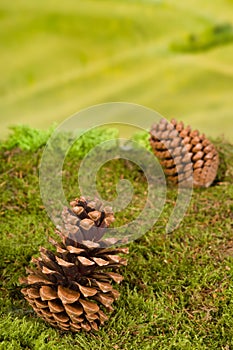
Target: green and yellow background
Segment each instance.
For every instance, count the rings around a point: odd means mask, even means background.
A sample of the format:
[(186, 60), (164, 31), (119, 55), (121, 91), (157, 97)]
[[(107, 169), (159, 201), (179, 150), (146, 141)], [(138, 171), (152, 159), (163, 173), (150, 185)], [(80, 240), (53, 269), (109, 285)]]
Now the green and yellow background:
[(233, 63), (233, 42), (202, 51), (188, 53), (171, 51), (171, 44), (191, 34), (198, 34), (213, 26), (233, 22), (233, 0), (166, 0), (162, 1), (150, 0), (68, 0), (64, 1), (44, 0), (37, 1), (21, 0), (14, 1), (0, 0), (0, 41), (1, 45), (0, 66), (0, 138), (6, 137), (10, 125), (23, 124), (38, 128), (45, 129), (55, 122), (58, 123), (82, 109), (100, 103), (118, 101), (137, 103), (154, 109), (168, 119), (174, 117), (185, 122), (213, 137), (224, 134), (227, 139), (233, 140)]

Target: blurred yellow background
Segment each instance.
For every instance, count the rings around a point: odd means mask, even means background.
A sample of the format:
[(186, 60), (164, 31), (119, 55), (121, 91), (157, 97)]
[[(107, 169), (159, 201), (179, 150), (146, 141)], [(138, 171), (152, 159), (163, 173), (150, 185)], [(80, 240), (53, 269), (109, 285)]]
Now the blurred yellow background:
[(9, 125), (24, 124), (45, 129), (55, 122), (60, 122), (81, 109), (104, 102), (122, 101), (140, 104), (154, 109), (168, 119), (175, 117), (213, 137), (224, 134), (228, 139), (233, 140), (233, 41), (215, 44), (207, 50), (192, 51), (172, 50), (172, 43), (186, 42), (188, 36), (198, 35), (201, 42), (207, 32), (220, 25), (233, 21), (233, 0), (190, 0), (186, 2), (181, 0), (148, 1), (132, 0), (68, 0), (64, 1), (46, 0), (35, 1), (25, 0), (10, 1), (0, 0), (0, 36), (1, 40), (0, 71), (0, 138), (6, 137)]

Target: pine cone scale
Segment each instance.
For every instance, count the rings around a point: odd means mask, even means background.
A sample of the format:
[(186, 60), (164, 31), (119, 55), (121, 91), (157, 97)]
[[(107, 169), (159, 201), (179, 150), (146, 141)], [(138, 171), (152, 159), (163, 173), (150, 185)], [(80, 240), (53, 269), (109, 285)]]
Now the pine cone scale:
[(51, 313), (53, 314), (54, 313), (59, 313), (64, 311), (65, 309), (59, 301), (59, 299), (56, 300), (48, 301), (48, 305)]

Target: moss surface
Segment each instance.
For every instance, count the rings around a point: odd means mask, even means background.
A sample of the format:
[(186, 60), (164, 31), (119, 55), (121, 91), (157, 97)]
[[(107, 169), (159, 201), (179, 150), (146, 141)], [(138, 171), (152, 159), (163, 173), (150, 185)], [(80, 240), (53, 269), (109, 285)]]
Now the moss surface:
[[(31, 257), (37, 254), (39, 246), (49, 246), (47, 239), (48, 235), (53, 235), (54, 225), (47, 216), (40, 198), (38, 178), (38, 168), (43, 148), (23, 150), (19, 148), (7, 149), (2, 147), (0, 158), (1, 224), (0, 265), (0, 306), (1, 310), (0, 329), (0, 349), (53, 349), (81, 349), (85, 350), (134, 349), (146, 350), (157, 349), (191, 349), (233, 349), (233, 240), (232, 236), (233, 208), (233, 146), (221, 140), (214, 141), (221, 155), (221, 164), (216, 182), (211, 188), (195, 190), (188, 210), (179, 228), (170, 234), (165, 234), (165, 226), (175, 202), (176, 190), (169, 187), (165, 208), (159, 220), (149, 232), (138, 240), (130, 244), (129, 265), (122, 270), (125, 278), (120, 288), (121, 296), (109, 321), (98, 333), (66, 334), (52, 328), (37, 317), (20, 293), (19, 276), (25, 275), (25, 267), (29, 265)], [(136, 189), (132, 202), (126, 210), (117, 214), (118, 223), (130, 221), (143, 207), (146, 194), (146, 185), (144, 176), (135, 165), (123, 160), (113, 160), (101, 168), (97, 178), (99, 191), (108, 199), (112, 199), (116, 195), (115, 186), (119, 178), (129, 179)], [(66, 194), (70, 199), (79, 194), (74, 191), (75, 178), (79, 162), (73, 152), (66, 160), (64, 167), (64, 186)]]

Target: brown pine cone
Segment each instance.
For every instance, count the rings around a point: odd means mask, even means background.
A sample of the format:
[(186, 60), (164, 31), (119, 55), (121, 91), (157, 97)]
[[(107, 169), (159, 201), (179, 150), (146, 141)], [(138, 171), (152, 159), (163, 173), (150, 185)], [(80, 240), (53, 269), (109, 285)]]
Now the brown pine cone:
[[(104, 313), (113, 311), (112, 304), (119, 296), (119, 292), (112, 287), (112, 281), (119, 283), (122, 281), (123, 277), (117, 272), (120, 267), (127, 264), (127, 260), (117, 254), (128, 253), (128, 248), (120, 248), (108, 247), (109, 240), (101, 240), (103, 233), (103, 228), (107, 228), (114, 219), (113, 215), (109, 209), (98, 211), (94, 202), (88, 202), (84, 197), (71, 202), (73, 209), (66, 209), (63, 214), (71, 225), (70, 230), (73, 232), (67, 231), (63, 232), (57, 231), (62, 240), (62, 244), (57, 242), (51, 238), (49, 240), (56, 248), (56, 253), (40, 247), (40, 258), (32, 258), (32, 261), (37, 267), (32, 269), (27, 269), (28, 276), (19, 280), (26, 286), (21, 290), (26, 299), (40, 317), (53, 326), (65, 331), (71, 331), (76, 332), (82, 330), (88, 331), (93, 330), (97, 330), (109, 317)], [(70, 228), (66, 226), (66, 231)]]
[(184, 127), (183, 122), (178, 122), (173, 118), (170, 124), (166, 119), (161, 119), (159, 123), (153, 125), (150, 132), (150, 143), (154, 153), (160, 161), (169, 182), (176, 183), (180, 183), (185, 185), (190, 183), (190, 180), (193, 176), (193, 183), (194, 187), (209, 187), (215, 179), (217, 173), (219, 162), (219, 156), (213, 144), (206, 138), (204, 134), (200, 134), (197, 130), (192, 130), (190, 126)]

